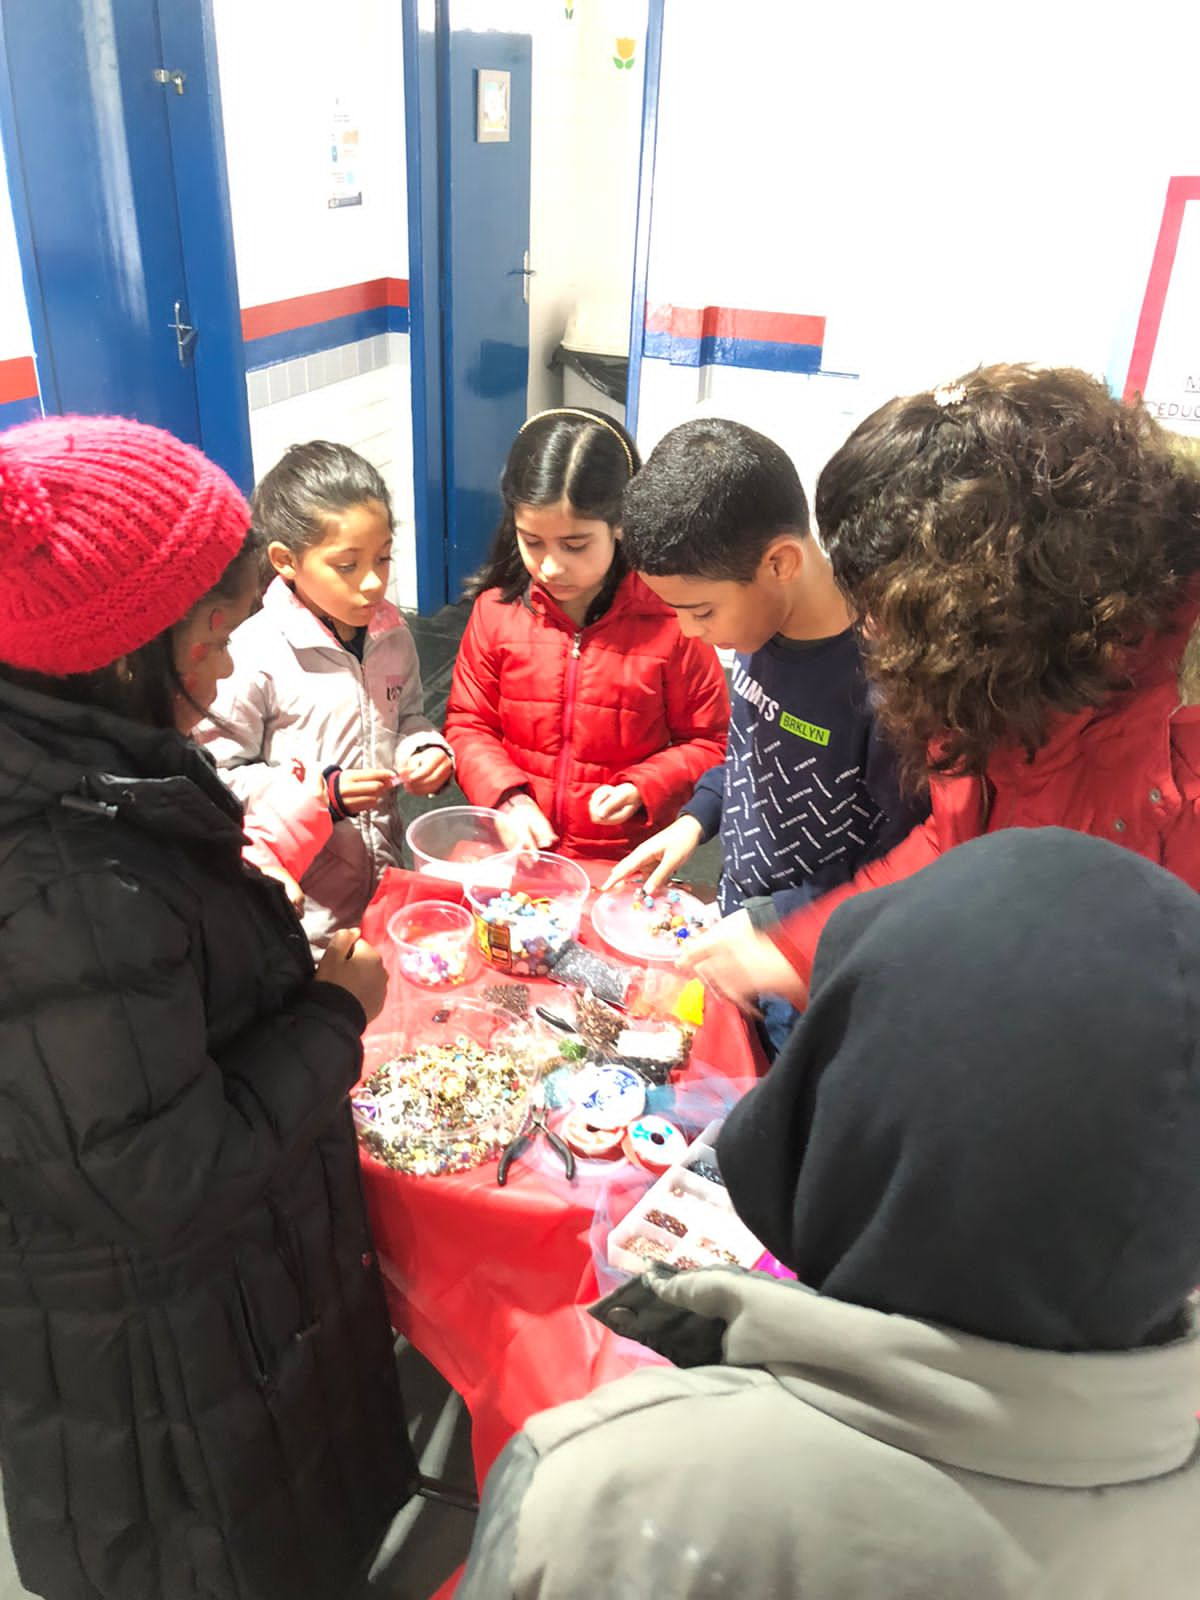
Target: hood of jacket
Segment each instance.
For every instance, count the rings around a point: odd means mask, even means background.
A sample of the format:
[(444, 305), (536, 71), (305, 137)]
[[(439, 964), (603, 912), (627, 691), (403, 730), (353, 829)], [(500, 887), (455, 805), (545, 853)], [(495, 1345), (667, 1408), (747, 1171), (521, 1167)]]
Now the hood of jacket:
[(242, 844), (240, 804), (221, 782), (209, 760), (182, 734), (137, 723), (102, 709), (60, 700), (0, 681), (0, 827), (18, 824), (64, 803), (92, 807), (128, 821), (148, 832), (225, 844), (238, 851)]
[[(655, 1265), (642, 1278), (597, 1307), (595, 1315), (621, 1332), (649, 1333), (655, 1348), (674, 1358), (698, 1319), (721, 1332), (724, 1366), (765, 1370), (794, 1398), (883, 1443), (951, 1467), (1021, 1483), (1071, 1488), (1097, 1487), (1153, 1478), (1183, 1467), (1197, 1455), (1196, 1395), (1200, 1392), (1200, 1316), (1194, 1303), (1186, 1309), (1177, 1340), (1142, 1350), (1073, 1354), (1028, 1349), (980, 1339), (947, 1327), (845, 1304), (800, 1285), (724, 1267), (683, 1272)], [(611, 1309), (621, 1299), (624, 1319)], [(655, 1341), (655, 1326), (668, 1337)]]
[(958, 847), (907, 881), (850, 899), (833, 914), (817, 950), (809, 1009), (766, 1079), (733, 1109), (719, 1143), (719, 1157), (736, 1209), (758, 1236), (812, 1288), (853, 1305), (930, 1321), (993, 1341), (1044, 1351), (1123, 1351), (1173, 1338), (1200, 1269), (1200, 897), (1176, 878), (1128, 851), (1060, 829), (1009, 829)]

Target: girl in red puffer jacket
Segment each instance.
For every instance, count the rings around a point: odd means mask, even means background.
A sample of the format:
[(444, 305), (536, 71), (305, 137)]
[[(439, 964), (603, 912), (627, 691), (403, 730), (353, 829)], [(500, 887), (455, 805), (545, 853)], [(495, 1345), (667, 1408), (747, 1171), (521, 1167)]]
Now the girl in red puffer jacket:
[(626, 567), (621, 548), (620, 508), (623, 489), (640, 464), (634, 442), (619, 424), (599, 412), (566, 406), (544, 412), (527, 421), (511, 448), (500, 483), (504, 508), (491, 557), (469, 587), (476, 600), (456, 663), (444, 730), (456, 756), (458, 781), (470, 802), (507, 811), (520, 844), (584, 856), (617, 857), (674, 817), (702, 773), (723, 760), (730, 705), (724, 678), (713, 648), (682, 636), (674, 614)]

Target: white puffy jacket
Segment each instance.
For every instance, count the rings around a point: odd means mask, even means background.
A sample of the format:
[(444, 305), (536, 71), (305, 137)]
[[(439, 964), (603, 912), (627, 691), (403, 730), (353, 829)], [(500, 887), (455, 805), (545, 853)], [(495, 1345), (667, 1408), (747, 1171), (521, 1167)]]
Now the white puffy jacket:
[(316, 787), (325, 768), (398, 769), (418, 750), (432, 745), (450, 749), (423, 713), (423, 694), (415, 642), (397, 609), (382, 602), (369, 624), (362, 663), (303, 604), (280, 577), (269, 586), (261, 610), (238, 628), (232, 637), (233, 675), (222, 683), (209, 720), (196, 731), (247, 808), (257, 839), (269, 842), (285, 868), (299, 879), (305, 895), (304, 925), (311, 942), (320, 948), (337, 928), (357, 924), (385, 866), (400, 864), (404, 825), (392, 797), (377, 810), (331, 824)]

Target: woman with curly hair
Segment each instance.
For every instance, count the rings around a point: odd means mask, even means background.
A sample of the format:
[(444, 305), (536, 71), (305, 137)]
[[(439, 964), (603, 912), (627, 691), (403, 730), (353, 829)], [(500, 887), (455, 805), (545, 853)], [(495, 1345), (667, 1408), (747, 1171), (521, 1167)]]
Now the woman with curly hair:
[(1200, 707), (1196, 684), (1200, 642), (1200, 473), (1140, 406), (1125, 407), (1082, 371), (996, 364), (931, 392), (892, 400), (864, 421), (828, 463), (817, 486), (816, 517), (838, 581), (860, 618), (881, 719), (914, 785), (930, 785), (931, 817), (887, 856), (861, 870), (853, 882), (760, 935), (733, 916), (691, 948), (689, 965), (710, 984), (744, 1002), (767, 987), (802, 1002), (816, 940), (833, 909), (849, 895), (906, 877), (966, 839), (1008, 827), (1064, 826), (1111, 840), (1163, 865), (1200, 889)]

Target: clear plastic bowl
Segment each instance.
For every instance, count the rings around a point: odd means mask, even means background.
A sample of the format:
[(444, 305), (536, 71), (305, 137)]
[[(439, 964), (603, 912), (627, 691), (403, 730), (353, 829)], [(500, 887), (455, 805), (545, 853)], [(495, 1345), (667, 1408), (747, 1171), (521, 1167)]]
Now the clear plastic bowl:
[(510, 853), (512, 849), (505, 834), (505, 819), (500, 812), (481, 807), (461, 806), (429, 811), (414, 819), (405, 833), (416, 871), (464, 884), (481, 861)]
[[(532, 1029), (509, 1012), (469, 998), (448, 998), (440, 1005), (437, 996), (426, 995), (421, 1006), (409, 1008), (404, 1027), (368, 1032), (364, 1040), (364, 1074), (350, 1096), (360, 1144), (377, 1160), (402, 1172), (425, 1177), (462, 1170), (495, 1158), (523, 1123), (531, 1077), (536, 1069), (527, 1056)], [(503, 1099), (490, 1089), (483, 1097), (485, 1108), (475, 1109), (468, 1075), (476, 1069), (476, 1052), (487, 1053), (505, 1090)], [(447, 1080), (462, 1080), (460, 1093), (447, 1093)], [(409, 1089), (403, 1102), (395, 1098)]]
[(545, 852), (531, 856), (511, 856), (486, 862), (467, 881), (467, 897), (473, 912), (478, 946), (485, 959), (497, 968), (517, 975), (544, 976), (562, 945), (577, 936), (591, 881), (582, 867), (564, 857)]
[(475, 968), (472, 913), (464, 907), (450, 902), (432, 900), (415, 902), (400, 909), (388, 919), (388, 933), (392, 941), (399, 971), (409, 982), (425, 988), (449, 988), (467, 982)]

